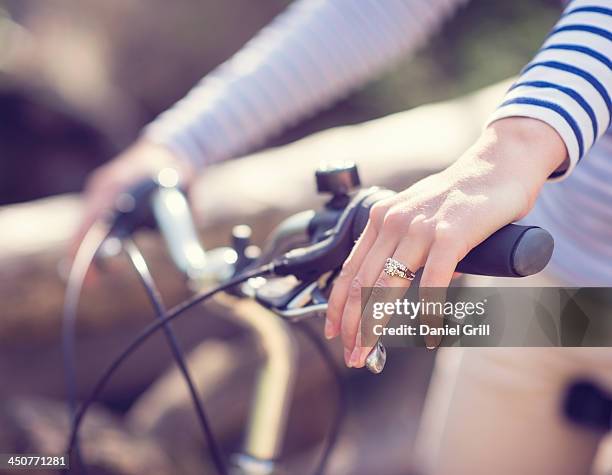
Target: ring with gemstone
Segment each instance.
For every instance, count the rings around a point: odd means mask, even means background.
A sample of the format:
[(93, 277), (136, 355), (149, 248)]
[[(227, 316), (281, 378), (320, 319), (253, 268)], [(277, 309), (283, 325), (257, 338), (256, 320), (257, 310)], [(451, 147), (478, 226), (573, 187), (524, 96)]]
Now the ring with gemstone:
[(391, 277), (399, 277), (411, 281), (415, 278), (415, 273), (411, 271), (408, 267), (395, 259), (391, 258), (387, 258), (385, 262), (384, 269), (385, 274)]

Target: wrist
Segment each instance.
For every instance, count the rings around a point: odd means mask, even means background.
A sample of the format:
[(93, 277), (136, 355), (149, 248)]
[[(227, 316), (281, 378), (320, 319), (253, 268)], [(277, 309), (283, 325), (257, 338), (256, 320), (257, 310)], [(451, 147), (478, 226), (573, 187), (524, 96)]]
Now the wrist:
[(556, 130), (543, 121), (525, 117), (509, 117), (492, 122), (483, 133), (485, 140), (489, 140), (500, 149), (500, 159), (513, 163), (516, 168), (520, 167), (528, 170), (535, 181), (543, 183), (554, 171), (563, 169), (568, 159), (567, 149), (561, 137)]
[(543, 185), (551, 173), (559, 167), (566, 155), (565, 145), (555, 131), (546, 124), (537, 120), (524, 118), (508, 118), (494, 122), (488, 126), (470, 149), (445, 172), (446, 177), (458, 186), (466, 186), (477, 189), (479, 193), (491, 193), (499, 198), (503, 197), (508, 199), (508, 206), (513, 209), (513, 220), (522, 218), (530, 211)]
[(172, 168), (177, 172), (182, 183), (187, 184), (192, 181), (196, 174), (195, 168), (191, 162), (181, 157), (173, 152), (167, 147), (150, 141), (145, 138), (140, 138), (122, 154), (121, 159), (140, 169), (148, 169), (153, 175), (165, 168)]
[(477, 143), (479, 151), (478, 158), (485, 161), (491, 165), (497, 174), (515, 182), (524, 190), (526, 200), (530, 209), (545, 182), (554, 171), (564, 168), (567, 157), (567, 150), (563, 141), (558, 133), (546, 123), (536, 119), (521, 117), (512, 117), (498, 120), (492, 123), (485, 129)]

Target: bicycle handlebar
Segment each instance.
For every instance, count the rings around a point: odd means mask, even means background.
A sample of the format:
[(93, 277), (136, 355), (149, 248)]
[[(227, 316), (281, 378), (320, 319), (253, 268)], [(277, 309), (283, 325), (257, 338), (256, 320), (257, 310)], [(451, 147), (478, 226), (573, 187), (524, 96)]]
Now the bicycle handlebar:
[(164, 237), (171, 257), (178, 268), (188, 276), (193, 277), (200, 275), (207, 264), (205, 251), (199, 240), (186, 196), (176, 187), (160, 187), (151, 195), (151, 205), (160, 233)]
[[(359, 191), (349, 200), (339, 208), (327, 207), (319, 213), (307, 212), (297, 215), (297, 224), (292, 227), (290, 235), (296, 234), (296, 227), (300, 235), (310, 235), (310, 244), (293, 249), (275, 260), (275, 272), (279, 275), (293, 275), (303, 281), (313, 281), (326, 272), (338, 269), (347, 258), (355, 242), (363, 231), (369, 218), (370, 209), (376, 203), (396, 194), (390, 190), (373, 187)], [(553, 238), (548, 232), (538, 227), (509, 224), (494, 233), (470, 251), (458, 264), (456, 270), (463, 273), (503, 277), (524, 277), (541, 271), (549, 262), (554, 246)], [(179, 189), (160, 186), (151, 180), (137, 186), (132, 193), (134, 203), (142, 202), (140, 195), (152, 198), (153, 209), (162, 233), (167, 240), (173, 259), (182, 270), (192, 277), (203, 273), (212, 262), (207, 262), (204, 251), (199, 243), (186, 199)], [(118, 215), (116, 224), (126, 232), (133, 228), (142, 214), (141, 206), (135, 206), (134, 210)], [(279, 231), (272, 235), (271, 243), (277, 244)], [(223, 275), (227, 275), (227, 265), (223, 265)], [(309, 216), (309, 220), (304, 220), (303, 216)]]
[[(254, 265), (273, 263), (273, 273), (278, 276), (292, 275), (298, 280), (298, 285), (284, 290), (280, 297), (262, 292), (263, 288), (245, 291), (245, 295), (253, 296), (261, 304), (281, 316), (295, 320), (310, 315), (320, 315), (326, 312), (327, 302), (323, 290), (328, 287), (334, 274), (343, 264), (368, 222), (371, 206), (396, 194), (392, 191), (374, 187), (348, 193), (345, 180), (338, 180), (342, 188), (329, 176), (319, 184), (320, 191), (333, 193), (333, 197), (321, 211), (305, 211), (288, 218), (272, 233), (262, 254)], [(238, 269), (233, 260), (228, 260), (228, 252), (233, 248), (218, 248), (206, 253), (199, 244), (186, 200), (178, 189), (160, 189), (156, 183), (144, 183), (136, 187), (132, 197), (135, 204), (141, 203), (144, 197), (152, 198), (154, 212), (161, 231), (168, 243), (173, 260), (191, 278), (203, 282), (224, 282)], [(456, 270), (465, 273), (504, 277), (524, 277), (541, 271), (549, 262), (554, 246), (553, 237), (540, 227), (509, 224), (493, 234), (471, 250), (458, 264)], [(120, 235), (126, 235), (137, 226), (143, 214), (140, 205), (118, 214), (115, 227)], [(379, 341), (368, 357), (366, 366), (374, 373), (381, 373), (386, 358), (384, 348)]]
[[(524, 277), (541, 271), (549, 262), (554, 246), (554, 240), (548, 232), (539, 227), (509, 224), (496, 232), (470, 251), (457, 266), (457, 271), (465, 273), (503, 277)], [(372, 205), (381, 200), (394, 195), (393, 191), (381, 189), (371, 189), (360, 192), (345, 209), (332, 231), (322, 240), (311, 245), (290, 251), (276, 261), (276, 273), (280, 275), (293, 275), (304, 281), (311, 281), (326, 272), (339, 268), (348, 256), (356, 240), (361, 234), (367, 222)]]

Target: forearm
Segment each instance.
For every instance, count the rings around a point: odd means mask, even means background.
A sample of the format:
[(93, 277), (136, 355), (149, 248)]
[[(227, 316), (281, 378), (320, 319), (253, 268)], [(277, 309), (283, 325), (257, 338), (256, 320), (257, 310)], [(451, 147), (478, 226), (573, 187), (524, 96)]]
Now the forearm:
[[(551, 178), (567, 176), (609, 126), (611, 113), (610, 96), (612, 89), (612, 68), (610, 58), (612, 47), (612, 11), (609, 0), (575, 0), (569, 4), (564, 14), (548, 36), (542, 48), (534, 58), (524, 69), (518, 80), (507, 94), (501, 106), (491, 118), (490, 123), (502, 118), (522, 116), (540, 120), (555, 130), (565, 145), (567, 161), (551, 174)], [(540, 157), (532, 156), (532, 161), (538, 161)]]
[(359, 0), (301, 0), (293, 5), (253, 39), (238, 53), (207, 77), (182, 100), (152, 123), (144, 132), (148, 140), (162, 144), (200, 165), (237, 156), (253, 149), (286, 127), (327, 106), (379, 74), (399, 57), (419, 47), (464, 0)]

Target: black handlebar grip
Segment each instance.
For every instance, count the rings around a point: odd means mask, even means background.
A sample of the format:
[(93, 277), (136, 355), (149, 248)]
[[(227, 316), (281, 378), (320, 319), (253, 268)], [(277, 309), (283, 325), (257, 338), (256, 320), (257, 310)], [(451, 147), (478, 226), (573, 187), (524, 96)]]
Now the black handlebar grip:
[[(491, 236), (474, 248), (459, 262), (456, 270), (463, 273), (502, 277), (524, 277), (541, 271), (548, 263), (551, 257), (554, 246), (554, 241), (551, 235), (544, 229), (534, 226), (525, 226), (513, 224), (509, 224), (495, 232)], [(353, 224), (353, 231), (354, 239), (358, 238), (367, 223), (371, 206), (378, 201), (393, 195), (391, 191), (383, 189), (371, 195), (362, 202)]]
[(541, 271), (548, 263), (552, 255), (554, 245), (554, 241), (550, 233), (540, 227), (509, 224), (498, 230), (488, 238), (470, 251), (458, 265), (456, 271), (471, 274), (504, 277), (524, 277)]

